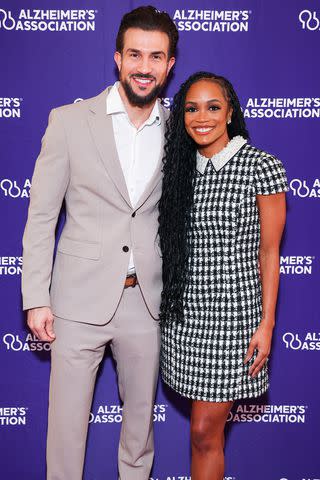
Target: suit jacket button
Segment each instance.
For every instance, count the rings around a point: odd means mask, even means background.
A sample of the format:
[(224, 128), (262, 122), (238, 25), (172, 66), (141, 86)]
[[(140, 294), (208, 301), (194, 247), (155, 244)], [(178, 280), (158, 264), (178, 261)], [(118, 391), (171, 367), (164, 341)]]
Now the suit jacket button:
[(134, 217), (136, 216), (136, 212), (133, 212), (131, 216)]
[(123, 246), (122, 250), (125, 252), (128, 252), (129, 251), (129, 247), (127, 246)]

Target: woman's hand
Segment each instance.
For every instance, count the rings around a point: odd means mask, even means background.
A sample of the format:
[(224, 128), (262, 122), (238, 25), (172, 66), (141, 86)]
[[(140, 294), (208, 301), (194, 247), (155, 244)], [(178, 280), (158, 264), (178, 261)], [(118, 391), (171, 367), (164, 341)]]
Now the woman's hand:
[(255, 332), (252, 337), (244, 360), (244, 364), (247, 364), (252, 357), (256, 349), (259, 350), (255, 360), (251, 366), (249, 370), (249, 374), (252, 378), (256, 377), (266, 362), (270, 353), (272, 337), (273, 328), (271, 326), (261, 323), (258, 328)]

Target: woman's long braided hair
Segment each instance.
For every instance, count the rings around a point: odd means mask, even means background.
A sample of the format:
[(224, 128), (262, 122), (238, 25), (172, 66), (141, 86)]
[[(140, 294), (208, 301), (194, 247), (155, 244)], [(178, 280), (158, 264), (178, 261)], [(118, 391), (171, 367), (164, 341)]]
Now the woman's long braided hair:
[(162, 194), (159, 205), (159, 232), (163, 263), (163, 288), (160, 315), (161, 322), (174, 321), (183, 321), (183, 294), (188, 272), (188, 258), (189, 252), (188, 237), (191, 221), (191, 211), (193, 203), (193, 188), (196, 171), (196, 158), (197, 146), (193, 139), (187, 133), (184, 125), (185, 101), (186, 95), (191, 85), (200, 80), (206, 79), (218, 83), (221, 87), (230, 106), (233, 110), (230, 124), (227, 127), (229, 139), (237, 135), (249, 138), (239, 100), (230, 82), (223, 77), (209, 72), (200, 71), (190, 76), (181, 86), (174, 98), (171, 114), (168, 120), (165, 140), (163, 173), (164, 173)]

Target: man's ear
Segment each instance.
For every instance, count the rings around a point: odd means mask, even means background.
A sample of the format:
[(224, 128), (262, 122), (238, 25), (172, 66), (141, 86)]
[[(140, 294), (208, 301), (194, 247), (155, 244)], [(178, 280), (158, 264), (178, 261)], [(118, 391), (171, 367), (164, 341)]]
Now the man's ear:
[(115, 62), (117, 65), (119, 72), (121, 69), (121, 64), (122, 60), (121, 53), (117, 51), (114, 54), (114, 58)]
[(175, 57), (171, 57), (168, 62), (167, 71), (167, 76), (175, 63), (176, 60)]

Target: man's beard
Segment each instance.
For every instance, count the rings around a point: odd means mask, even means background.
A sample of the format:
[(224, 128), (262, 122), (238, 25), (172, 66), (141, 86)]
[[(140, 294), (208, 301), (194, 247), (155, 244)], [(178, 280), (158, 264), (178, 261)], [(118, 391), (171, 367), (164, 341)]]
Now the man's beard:
[[(128, 100), (131, 105), (141, 107), (151, 104), (159, 95), (163, 87), (164, 87), (165, 81), (161, 84), (155, 85), (155, 86), (150, 93), (144, 96), (141, 96), (135, 93), (127, 79), (122, 79), (120, 76), (120, 81), (122, 85)], [(149, 78), (155, 79), (152, 76), (139, 74), (133, 75), (140, 78), (151, 79)]]

